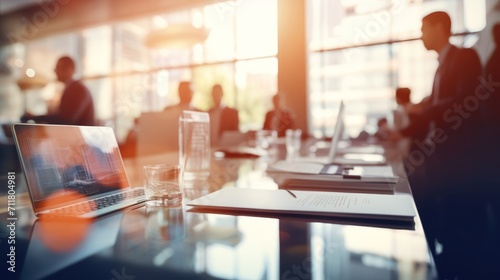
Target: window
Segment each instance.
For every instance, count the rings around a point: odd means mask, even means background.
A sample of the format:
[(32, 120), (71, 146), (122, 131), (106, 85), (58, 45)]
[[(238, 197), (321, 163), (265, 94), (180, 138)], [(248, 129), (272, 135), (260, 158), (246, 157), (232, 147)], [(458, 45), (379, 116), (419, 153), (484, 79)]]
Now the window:
[[(396, 87), (409, 87), (412, 91), (412, 101), (417, 102), (430, 93), (434, 72), (437, 66), (436, 54), (425, 50), (419, 38), (420, 34), (421, 18), (428, 13), (439, 10), (447, 11), (452, 19), (452, 29), (454, 33), (469, 34), (483, 28), (486, 16), (484, 9), (464, 10), (470, 1), (464, 0), (442, 1), (406, 0), (394, 1), (390, 0), (382, 1), (346, 1), (308, 0), (309, 50), (310, 84), (309, 99), (311, 106), (311, 122), (310, 133), (317, 137), (332, 136), (336, 113), (341, 99), (346, 102), (346, 126), (349, 136), (354, 137), (362, 130), (372, 133), (376, 131), (377, 118), (385, 117), (395, 105), (394, 92)], [(470, 46), (475, 39), (470, 36), (453, 36), (452, 44)]]
[[(222, 85), (225, 93), (223, 100), (226, 105), (240, 110), (240, 126), (242, 130), (259, 129), (262, 125), (268, 102), (277, 89), (277, 0), (238, 0), (222, 2), (149, 16), (132, 20), (103, 25), (26, 43), (26, 50), (20, 57), (26, 66), (31, 66), (50, 80), (55, 80), (54, 68), (57, 58), (63, 55), (69, 55), (76, 59), (77, 74), (87, 86), (91, 92), (95, 102), (97, 119), (100, 124), (114, 127), (118, 140), (123, 141), (135, 120), (142, 112), (163, 110), (166, 106), (178, 103), (177, 89), (178, 83), (183, 80), (192, 80), (194, 87), (193, 105), (201, 110), (208, 110), (212, 104), (210, 92), (213, 85), (217, 83)], [(157, 49), (147, 48), (146, 39), (151, 31), (180, 24), (190, 24), (198, 28), (204, 27), (209, 31), (205, 40), (188, 46), (171, 48)], [(33, 113), (40, 114), (46, 113), (48, 109), (46, 102), (61, 93), (62, 88), (52, 83), (42, 90), (30, 94), (28, 105)]]

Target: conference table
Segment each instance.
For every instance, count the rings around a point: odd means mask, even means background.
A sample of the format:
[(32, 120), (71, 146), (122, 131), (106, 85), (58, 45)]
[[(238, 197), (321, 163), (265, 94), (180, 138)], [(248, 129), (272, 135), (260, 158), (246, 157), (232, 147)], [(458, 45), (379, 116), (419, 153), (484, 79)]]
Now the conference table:
[[(326, 218), (294, 215), (236, 213), (229, 211), (218, 213), (208, 213), (197, 211), (189, 207), (175, 208), (152, 207), (141, 205), (91, 221), (85, 220), (53, 220), (37, 219), (33, 214), (20, 172), (17, 176), (15, 247), (15, 272), (6, 271), (9, 264), (4, 260), (8, 253), (6, 225), (8, 216), (5, 208), (0, 215), (2, 227), (1, 250), (3, 279), (230, 279), (437, 279), (437, 272), (429, 250), (418, 214), (413, 223), (403, 225), (356, 219)], [(253, 188), (278, 189), (281, 182), (266, 172), (267, 166), (275, 160), (286, 157), (284, 143), (271, 156), (252, 158), (212, 158), (210, 177), (184, 182), (184, 202), (195, 199), (223, 188)], [(142, 167), (147, 164), (162, 163), (177, 163), (177, 152), (167, 152), (124, 159), (129, 180), (133, 186), (141, 186), (143, 182)], [(400, 178), (396, 186), (394, 195), (408, 195), (411, 191), (400, 162), (395, 156), (389, 161)]]

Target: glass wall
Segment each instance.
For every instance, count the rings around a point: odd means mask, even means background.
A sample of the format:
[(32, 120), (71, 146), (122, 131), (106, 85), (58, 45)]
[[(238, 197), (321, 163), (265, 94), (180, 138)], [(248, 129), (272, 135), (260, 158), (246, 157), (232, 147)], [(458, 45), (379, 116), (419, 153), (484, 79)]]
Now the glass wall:
[[(149, 16), (128, 21), (112, 23), (29, 42), (19, 46), (2, 47), (2, 61), (7, 61), (9, 70), (7, 81), (2, 80), (1, 97), (20, 109), (14, 110), (1, 105), (0, 117), (13, 119), (18, 118), (24, 111), (24, 103), (28, 112), (42, 114), (49, 112), (60, 96), (63, 86), (55, 81), (54, 67), (58, 57), (68, 54), (76, 59), (77, 75), (91, 91), (96, 107), (96, 116), (100, 124), (114, 127), (119, 141), (124, 140), (135, 119), (143, 112), (163, 110), (166, 106), (178, 103), (177, 88), (179, 81), (188, 80), (193, 82), (195, 94), (193, 100), (194, 107), (206, 111), (212, 106), (211, 89), (214, 84), (222, 84), (224, 91), (223, 103), (240, 110), (240, 130), (260, 129), (270, 98), (277, 90), (277, 0), (238, 0), (224, 2)], [(185, 32), (168, 38), (181, 44), (170, 44), (163, 48), (148, 48), (147, 38), (153, 33), (167, 27), (187, 25), (206, 30), (206, 40), (191, 41), (190, 34)], [(31, 90), (23, 96), (28, 96), (26, 103), (16, 87), (16, 80), (30, 67), (39, 75), (50, 82), (43, 89)]]
[[(437, 64), (437, 53), (427, 51), (419, 39), (420, 35), (421, 18), (432, 11), (443, 10), (449, 13), (452, 19), (452, 33), (470, 34), (484, 28), (486, 13), (482, 1), (476, 1), (477, 8), (465, 10), (470, 1), (464, 0), (437, 0), (433, 1), (417, 0), (389, 0), (375, 1), (371, 0), (349, 1), (308, 0), (308, 9), (310, 86), (309, 99), (311, 106), (310, 133), (316, 137), (331, 136), (340, 100), (344, 100), (346, 104), (346, 129), (349, 136), (354, 137), (362, 130), (372, 133), (376, 131), (377, 118), (386, 117), (395, 106), (394, 93), (396, 87), (409, 87), (412, 91), (412, 101), (417, 102), (430, 93), (434, 74)], [(477, 40), (477, 36), (454, 36), (451, 43), (471, 47)]]
[[(77, 74), (90, 89), (96, 103), (96, 116), (101, 124), (113, 126), (121, 142), (141, 112), (161, 110), (178, 102), (177, 85), (181, 80), (192, 80), (195, 92), (193, 105), (201, 110), (207, 110), (212, 106), (210, 92), (212, 85), (218, 83), (222, 85), (225, 94), (223, 100), (226, 105), (240, 110), (241, 131), (261, 128), (266, 111), (271, 107), (271, 97), (277, 90), (277, 0), (234, 0), (153, 15), (121, 22), (115, 22), (42, 39), (0, 48), (0, 122), (16, 119), (26, 110), (34, 114), (43, 114), (55, 108), (63, 86), (55, 82), (54, 68), (57, 58), (63, 55), (70, 55), (77, 59)], [(331, 136), (340, 99), (345, 99), (349, 136), (355, 136), (362, 130), (375, 132), (377, 119), (386, 115), (395, 105), (393, 96), (396, 87), (409, 87), (412, 91), (412, 101), (417, 102), (430, 93), (433, 74), (437, 66), (436, 54), (425, 50), (419, 39), (422, 16), (434, 10), (444, 10), (450, 13), (453, 23), (453, 32), (462, 35), (453, 37), (453, 43), (472, 47), (477, 39), (475, 33), (483, 28), (485, 23), (485, 1), (490, 7), (493, 0), (337, 0), (306, 0), (307, 6), (309, 81), (309, 133), (316, 137)], [(187, 31), (173, 41), (190, 41), (190, 44), (171, 44), (163, 48), (148, 48), (147, 37), (165, 27), (188, 25), (207, 30), (205, 40), (192, 41)], [(15, 82), (29, 69), (34, 69), (37, 74), (50, 82), (44, 88), (21, 92)]]

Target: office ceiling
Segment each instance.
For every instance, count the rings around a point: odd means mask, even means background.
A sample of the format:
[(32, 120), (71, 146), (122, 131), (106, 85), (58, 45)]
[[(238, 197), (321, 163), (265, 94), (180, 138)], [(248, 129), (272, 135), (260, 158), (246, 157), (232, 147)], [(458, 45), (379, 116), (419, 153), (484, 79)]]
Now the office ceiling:
[(0, 14), (6, 13), (23, 7), (35, 4), (37, 3), (37, 0), (0, 0)]
[(58, 33), (66, 32), (104, 23), (109, 22), (124, 20), (132, 18), (156, 14), (164, 12), (208, 4), (212, 4), (220, 0), (144, 0), (140, 1), (132, 0), (59, 0), (46, 1), (32, 0), (0, 0), (1, 11), (0, 24), (0, 46), (19, 42), (23, 42), (44, 37)]

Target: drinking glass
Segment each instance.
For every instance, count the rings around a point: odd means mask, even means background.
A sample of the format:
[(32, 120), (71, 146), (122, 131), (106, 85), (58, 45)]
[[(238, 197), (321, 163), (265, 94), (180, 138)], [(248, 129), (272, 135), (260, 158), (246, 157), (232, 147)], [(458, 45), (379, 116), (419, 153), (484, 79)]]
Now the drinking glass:
[(208, 113), (204, 112), (183, 111), (183, 113), (179, 119), (179, 164), (183, 166), (184, 170), (184, 179), (191, 180), (200, 177), (205, 177), (209, 175), (210, 167), (210, 160), (211, 156), (210, 149), (210, 121)]
[(182, 206), (183, 194), (182, 165), (154, 164), (156, 165), (148, 165), (144, 166), (145, 190), (146, 203), (151, 206), (159, 206), (178, 207)]
[(301, 141), (302, 131), (299, 129), (293, 130), (295, 129), (287, 129), (286, 132), (286, 145), (287, 153), (290, 154), (294, 154), (299, 152), (301, 145)]
[(275, 147), (277, 140), (277, 131), (273, 130), (261, 130), (256, 132), (256, 144), (257, 148), (267, 152), (267, 153), (271, 154), (275, 148)]

